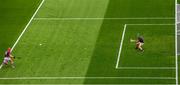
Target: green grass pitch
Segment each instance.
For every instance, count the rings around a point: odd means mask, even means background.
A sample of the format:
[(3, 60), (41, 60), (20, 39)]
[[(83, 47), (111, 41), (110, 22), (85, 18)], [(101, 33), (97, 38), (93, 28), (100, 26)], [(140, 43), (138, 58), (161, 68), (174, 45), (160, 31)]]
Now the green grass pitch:
[[(0, 71), (0, 84), (118, 84), (122, 85), (131, 84), (142, 84), (144, 85), (149, 84), (176, 85), (175, 38), (175, 0), (45, 0), (41, 7), (23, 35), (13, 51), (13, 55), (17, 57), (15, 61), (16, 66), (15, 70), (8, 66), (3, 67)], [(1, 63), (3, 58), (3, 54), (7, 47), (13, 46), (15, 42), (26, 25), (29, 21), (33, 14), (40, 4), (42, 0), (6, 0), (4, 1), (0, 1), (0, 23), (0, 43)], [(144, 46), (145, 52), (140, 52), (135, 49), (135, 43), (130, 42), (131, 38), (135, 39), (138, 34), (144, 36), (145, 42)]]

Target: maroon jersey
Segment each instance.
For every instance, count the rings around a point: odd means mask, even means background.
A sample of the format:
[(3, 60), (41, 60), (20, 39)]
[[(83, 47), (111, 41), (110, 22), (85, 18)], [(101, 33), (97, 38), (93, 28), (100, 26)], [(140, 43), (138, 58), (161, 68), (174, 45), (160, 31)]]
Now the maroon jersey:
[(10, 52), (8, 51), (5, 52), (5, 57), (10, 57)]

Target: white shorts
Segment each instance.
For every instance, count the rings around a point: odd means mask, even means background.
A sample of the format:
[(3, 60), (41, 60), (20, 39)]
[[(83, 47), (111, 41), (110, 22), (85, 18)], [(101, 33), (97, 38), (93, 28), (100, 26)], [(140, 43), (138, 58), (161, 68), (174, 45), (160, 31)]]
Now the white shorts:
[(5, 57), (3, 63), (5, 64), (9, 63), (7, 62), (11, 60), (11, 58), (9, 57)]
[(144, 44), (145, 43), (141, 43), (140, 41), (140, 46), (143, 46)]
[(137, 42), (136, 44), (140, 46), (143, 46), (145, 44), (141, 42)]

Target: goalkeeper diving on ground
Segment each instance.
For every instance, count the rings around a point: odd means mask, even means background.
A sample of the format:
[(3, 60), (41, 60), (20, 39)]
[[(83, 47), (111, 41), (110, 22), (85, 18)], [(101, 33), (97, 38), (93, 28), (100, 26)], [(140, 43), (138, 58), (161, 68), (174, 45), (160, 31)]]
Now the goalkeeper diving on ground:
[(135, 48), (143, 52), (144, 52), (144, 50), (142, 46), (144, 45), (144, 38), (142, 36), (138, 36), (136, 40), (130, 39), (130, 42), (135, 42), (136, 43), (135, 46), (136, 44)]

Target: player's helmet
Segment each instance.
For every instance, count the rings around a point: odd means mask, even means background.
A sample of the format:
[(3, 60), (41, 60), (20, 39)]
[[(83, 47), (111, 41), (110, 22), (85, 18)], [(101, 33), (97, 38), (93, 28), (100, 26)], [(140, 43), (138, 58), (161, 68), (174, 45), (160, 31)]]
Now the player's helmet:
[(11, 52), (11, 48), (9, 47), (7, 50), (7, 52), (11, 53), (9, 52)]
[(139, 40), (144, 38), (141, 36), (138, 37)]
[(143, 42), (144, 44), (144, 38), (141, 36), (139, 36), (138, 39), (139, 42)]

